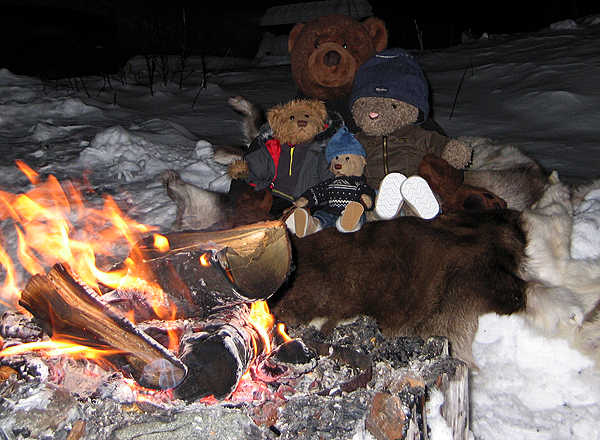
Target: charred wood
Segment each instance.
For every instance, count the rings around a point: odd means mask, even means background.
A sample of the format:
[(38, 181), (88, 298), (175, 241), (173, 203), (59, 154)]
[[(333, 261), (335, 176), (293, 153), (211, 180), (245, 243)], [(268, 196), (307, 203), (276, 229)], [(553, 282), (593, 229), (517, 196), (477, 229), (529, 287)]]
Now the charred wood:
[(250, 323), (249, 307), (245, 304), (241, 304), (226, 309), (210, 317), (199, 331), (183, 335), (180, 346), (180, 358), (189, 370), (187, 377), (174, 391), (179, 398), (193, 400), (211, 395), (218, 399), (224, 399), (231, 395), (237, 386), (242, 376), (248, 369), (253, 360), (265, 350), (265, 344), (256, 328)]

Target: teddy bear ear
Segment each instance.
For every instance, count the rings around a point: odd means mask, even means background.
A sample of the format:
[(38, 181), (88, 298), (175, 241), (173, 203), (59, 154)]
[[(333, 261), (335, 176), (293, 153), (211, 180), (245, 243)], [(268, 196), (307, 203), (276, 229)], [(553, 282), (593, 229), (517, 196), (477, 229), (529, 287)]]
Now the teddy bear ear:
[(319, 120), (324, 122), (327, 121), (328, 114), (326, 106), (324, 102), (323, 101), (317, 100), (314, 105), (315, 111), (316, 114), (319, 119)]
[(282, 106), (278, 105), (269, 109), (266, 116), (268, 122), (272, 129), (275, 125), (276, 127), (280, 115), (283, 111), (283, 110)]
[(290, 32), (288, 39), (288, 52), (291, 53), (299, 35), (305, 24), (303, 23), (297, 23), (292, 29)]
[(383, 20), (375, 17), (370, 17), (362, 22), (362, 25), (366, 27), (368, 32), (372, 39), (376, 52), (382, 51), (387, 48), (388, 42), (388, 34), (386, 26)]

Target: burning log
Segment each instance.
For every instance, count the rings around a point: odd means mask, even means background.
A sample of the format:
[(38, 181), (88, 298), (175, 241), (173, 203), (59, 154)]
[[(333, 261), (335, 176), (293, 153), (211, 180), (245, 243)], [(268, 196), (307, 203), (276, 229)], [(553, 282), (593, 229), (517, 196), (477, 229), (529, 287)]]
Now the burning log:
[(20, 304), (40, 320), (47, 334), (52, 335), (63, 335), (95, 347), (107, 347), (123, 355), (135, 378), (142, 386), (165, 389), (174, 387), (182, 381), (188, 369), (184, 364), (165, 348), (139, 330), (119, 312), (101, 302), (95, 293), (79, 284), (65, 266), (57, 264), (45, 276), (35, 275), (31, 278), (22, 293)]
[(178, 397), (189, 400), (193, 400), (211, 395), (218, 399), (228, 398), (234, 391), (243, 375), (258, 355), (264, 353), (270, 344), (269, 336), (260, 334), (257, 327), (251, 323), (250, 308), (245, 303), (237, 306), (231, 307), (213, 315), (205, 324), (201, 331), (185, 335), (182, 339), (180, 346), (180, 357), (189, 369), (189, 373), (183, 382), (175, 391)]
[(168, 249), (158, 249), (149, 239), (138, 244), (130, 256), (137, 264), (143, 265), (146, 269), (148, 279), (160, 285), (177, 307), (177, 317), (208, 317), (217, 308), (225, 306), (267, 299), (277, 291), (287, 277), (291, 266), (291, 247), (285, 226), (280, 220), (247, 225), (228, 230), (209, 232), (182, 232), (166, 234), (169, 245)]

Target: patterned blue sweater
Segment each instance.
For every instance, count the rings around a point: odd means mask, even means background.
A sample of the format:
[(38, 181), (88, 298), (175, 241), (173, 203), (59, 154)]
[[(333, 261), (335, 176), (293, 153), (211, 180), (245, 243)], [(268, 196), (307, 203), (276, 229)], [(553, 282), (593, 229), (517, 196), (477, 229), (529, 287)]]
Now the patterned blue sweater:
[[(361, 195), (365, 194), (371, 197), (374, 202), (375, 196), (375, 191), (367, 184), (364, 176), (338, 176), (326, 180), (308, 189), (302, 196), (308, 200), (308, 209), (322, 209), (333, 214), (340, 215), (350, 201), (354, 201), (362, 203), (360, 199)], [(369, 209), (373, 209), (373, 203)]]

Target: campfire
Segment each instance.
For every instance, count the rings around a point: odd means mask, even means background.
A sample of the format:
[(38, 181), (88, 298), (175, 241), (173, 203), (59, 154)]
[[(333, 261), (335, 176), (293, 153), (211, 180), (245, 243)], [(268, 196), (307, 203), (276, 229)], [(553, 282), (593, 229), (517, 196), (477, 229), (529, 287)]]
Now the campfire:
[[(85, 181), (61, 183), (51, 175), (44, 180), (23, 162), (17, 164), (33, 185), (26, 194), (0, 193), (2, 220), (15, 222), (17, 262), (10, 258), (9, 244), (3, 238), (0, 256), (4, 277), (0, 300), (9, 310), (0, 317), (0, 398), (5, 385), (36, 378), (81, 397), (107, 397), (124, 404), (164, 410), (194, 405), (209, 407), (232, 405), (249, 414), (256, 425), (280, 436), (286, 411), (298, 411), (294, 397), (299, 394), (333, 402), (345, 396), (361, 404), (357, 421), (377, 438), (428, 438), (425, 405), (427, 387), (433, 383), (447, 394), (460, 395), (460, 410), (447, 403), (445, 412), (455, 432), (469, 432), (466, 417), (466, 367), (450, 357), (444, 339), (385, 341), (373, 323), (363, 319), (350, 327), (355, 334), (350, 339), (341, 329), (328, 338), (309, 327), (294, 327), (291, 338), (270, 312), (266, 301), (287, 281), (292, 265), (291, 245), (284, 223), (277, 221), (263, 222), (222, 231), (161, 233), (153, 226), (141, 224), (126, 216), (111, 197), (104, 196), (102, 206), (91, 206), (86, 197)], [(411, 375), (398, 377), (398, 369), (411, 370)], [(360, 338), (367, 338), (360, 349), (352, 348)], [(30, 275), (28, 280), (20, 280), (23, 271)]]
[[(25, 309), (39, 321), (49, 340), (26, 343), (4, 349), (0, 356), (9, 356), (36, 350), (49, 356), (66, 355), (97, 361), (130, 375), (140, 386), (152, 389), (171, 390), (187, 398), (215, 397), (222, 400), (230, 396), (254, 361), (272, 352), (274, 319), (264, 300), (276, 291), (290, 271), (291, 255), (284, 227), (276, 221), (226, 232), (161, 235), (125, 216), (110, 197), (106, 197), (102, 209), (86, 207), (82, 193), (72, 184), (62, 185), (52, 176), (42, 183), (37, 174), (22, 162), (19, 166), (35, 187), (25, 195), (1, 194), (5, 212), (14, 221), (19, 241), (18, 250), (19, 262), (32, 277), (21, 291), (15, 283), (14, 263), (3, 248), (2, 261), (7, 273), (3, 294), (3, 302)], [(128, 247), (128, 256), (111, 268), (100, 268), (99, 260), (110, 261), (119, 245)], [(71, 215), (83, 220), (83, 227), (75, 229), (70, 220)], [(139, 323), (159, 322), (146, 331)], [(148, 331), (158, 332), (154, 339)]]

